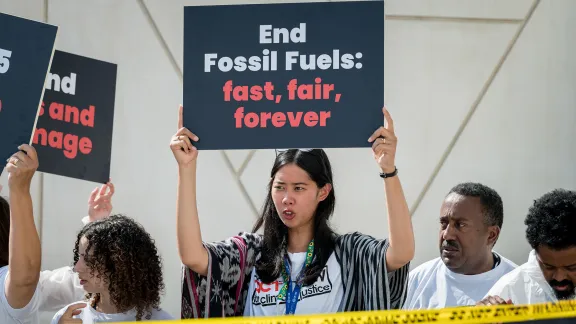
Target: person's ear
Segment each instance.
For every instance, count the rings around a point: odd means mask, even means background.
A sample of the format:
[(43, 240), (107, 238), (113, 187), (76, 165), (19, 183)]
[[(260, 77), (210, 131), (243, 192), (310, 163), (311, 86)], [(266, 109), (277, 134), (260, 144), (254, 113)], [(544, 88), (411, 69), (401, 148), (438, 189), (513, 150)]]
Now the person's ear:
[(328, 196), (330, 192), (332, 189), (332, 185), (328, 183), (329, 184), (327, 184), (320, 188), (318, 196), (318, 200), (321, 201), (325, 200)]
[(489, 233), (488, 240), (487, 244), (494, 246), (496, 243), (499, 237), (500, 232), (500, 228), (497, 226), (489, 226), (488, 229)]

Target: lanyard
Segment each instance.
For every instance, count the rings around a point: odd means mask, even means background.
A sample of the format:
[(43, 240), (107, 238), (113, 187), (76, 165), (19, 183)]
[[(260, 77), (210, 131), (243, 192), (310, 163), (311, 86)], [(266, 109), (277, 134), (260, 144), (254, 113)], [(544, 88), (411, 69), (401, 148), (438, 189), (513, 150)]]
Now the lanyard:
[(301, 269), (297, 277), (295, 282), (293, 283), (290, 275), (291, 271), (290, 266), (290, 262), (287, 256), (284, 257), (284, 266), (282, 270), (282, 275), (284, 283), (278, 295), (278, 300), (286, 300), (286, 310), (285, 314), (295, 314), (296, 306), (298, 302), (300, 291), (302, 284), (302, 278), (304, 274), (305, 270), (311, 263), (313, 258), (314, 246), (314, 239), (309, 244), (307, 249), (306, 260)]

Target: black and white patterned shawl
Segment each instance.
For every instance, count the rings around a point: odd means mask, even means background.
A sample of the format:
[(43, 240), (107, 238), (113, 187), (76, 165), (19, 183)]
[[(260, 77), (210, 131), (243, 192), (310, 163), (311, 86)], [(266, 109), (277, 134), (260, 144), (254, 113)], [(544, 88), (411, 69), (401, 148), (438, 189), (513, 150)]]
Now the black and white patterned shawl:
[[(243, 316), (251, 273), (259, 255), (262, 239), (261, 234), (247, 233), (240, 234), (218, 243), (205, 243), (209, 256), (209, 264), (207, 276), (200, 276), (184, 265), (182, 273), (182, 304), (181, 319)], [(389, 240), (381, 240), (355, 232), (338, 236), (336, 242), (335, 253), (341, 268), (342, 280), (344, 291), (343, 311), (360, 311), (401, 309), (406, 297), (409, 263), (391, 273), (387, 273), (385, 258)]]

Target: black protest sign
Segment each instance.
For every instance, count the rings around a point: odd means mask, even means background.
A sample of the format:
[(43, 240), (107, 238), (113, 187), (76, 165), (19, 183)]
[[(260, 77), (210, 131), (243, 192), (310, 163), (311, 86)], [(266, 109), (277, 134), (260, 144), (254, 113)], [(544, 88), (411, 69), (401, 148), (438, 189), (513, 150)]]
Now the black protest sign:
[(183, 91), (184, 125), (201, 138), (195, 145), (200, 149), (236, 149), (369, 147), (368, 137), (383, 123), (384, 77), (384, 1), (356, 1), (352, 2), (340, 2), (184, 7), (184, 87)]
[(45, 80), (51, 64), (58, 27), (18, 17), (0, 13), (0, 163), (4, 163), (13, 154), (18, 151), (18, 146), (22, 144), (30, 144), (36, 121), (41, 99), (43, 94)]
[(41, 161), (39, 171), (84, 180), (106, 183), (110, 176), (110, 170), (117, 69), (115, 64), (56, 50), (50, 72), (47, 77), (46, 88), (39, 114), (37, 126), (33, 141)]

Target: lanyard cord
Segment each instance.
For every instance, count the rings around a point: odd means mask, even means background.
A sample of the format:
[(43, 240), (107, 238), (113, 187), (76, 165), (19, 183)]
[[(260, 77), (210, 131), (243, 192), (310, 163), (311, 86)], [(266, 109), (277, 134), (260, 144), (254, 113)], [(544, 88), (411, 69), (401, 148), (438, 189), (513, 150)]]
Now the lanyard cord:
[(282, 277), (284, 282), (277, 297), (277, 307), (280, 301), (285, 301), (286, 307), (285, 315), (295, 314), (296, 306), (299, 300), (300, 290), (302, 286), (302, 280), (304, 276), (305, 270), (309, 267), (312, 262), (314, 253), (314, 240), (312, 240), (307, 247), (306, 259), (294, 283), (292, 282), (290, 261), (287, 255), (284, 256), (284, 266), (282, 269)]

